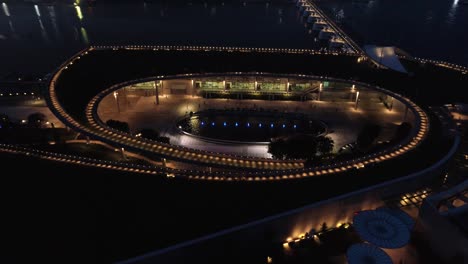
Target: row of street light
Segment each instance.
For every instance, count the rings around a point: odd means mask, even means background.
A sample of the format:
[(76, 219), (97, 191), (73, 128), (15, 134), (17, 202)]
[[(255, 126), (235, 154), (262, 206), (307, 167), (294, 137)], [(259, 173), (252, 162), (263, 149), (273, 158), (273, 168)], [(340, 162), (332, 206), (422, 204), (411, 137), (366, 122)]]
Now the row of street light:
[[(51, 108), (67, 125), (80, 131), (89, 136), (119, 145), (131, 150), (143, 150), (165, 156), (190, 162), (201, 162), (205, 164), (228, 166), (239, 168), (252, 168), (261, 169), (261, 171), (234, 172), (230, 171), (212, 172), (189, 170), (176, 170), (174, 174), (184, 176), (190, 179), (207, 180), (246, 180), (251, 181), (292, 179), (319, 175), (343, 172), (356, 167), (362, 167), (370, 163), (379, 162), (398, 156), (416, 147), (427, 134), (429, 124), (425, 113), (417, 106), (408, 99), (401, 96), (396, 97), (409, 105), (419, 119), (419, 129), (414, 137), (409, 140), (408, 144), (399, 146), (395, 149), (372, 154), (358, 159), (307, 169), (302, 168), (302, 162), (292, 161), (280, 161), (231, 155), (197, 150), (183, 147), (159, 143), (134, 137), (128, 134), (110, 130), (97, 122), (95, 118), (97, 104), (105, 95), (131, 83), (127, 82), (110, 88), (100, 93), (89, 102), (86, 112), (86, 116), (91, 125), (90, 127), (83, 126), (64, 111), (57, 98), (55, 89), (56, 82), (62, 71), (66, 70), (92, 49), (81, 52), (62, 65), (52, 79), (49, 88), (49, 99), (51, 103)], [(327, 78), (305, 75), (291, 75), (291, 77), (305, 77), (329, 80)], [(158, 76), (165, 79), (180, 78), (179, 76)], [(193, 74), (183, 74), (182, 76), (198, 76)], [(232, 74), (253, 74), (237, 72)], [(373, 88), (393, 94), (380, 88)], [(266, 73), (257, 73), (262, 76)], [(116, 99), (119, 94), (115, 94)], [(159, 78), (150, 78), (154, 80)]]

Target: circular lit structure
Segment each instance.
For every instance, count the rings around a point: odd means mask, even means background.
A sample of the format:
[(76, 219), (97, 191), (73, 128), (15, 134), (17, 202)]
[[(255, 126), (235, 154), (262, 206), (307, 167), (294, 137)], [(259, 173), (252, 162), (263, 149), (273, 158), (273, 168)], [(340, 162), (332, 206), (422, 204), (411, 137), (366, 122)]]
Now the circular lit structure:
[(395, 208), (382, 207), (377, 209), (378, 210), (382, 210), (382, 211), (391, 215), (397, 218), (401, 221), (406, 224), (406, 225), (410, 231), (414, 228), (415, 224), (415, 222), (406, 212), (399, 208), (395, 209)]
[(410, 236), (409, 230), (405, 224), (401, 220), (394, 216), (383, 210), (368, 210), (357, 213), (353, 219), (353, 225), (360, 237), (364, 240), (377, 246), (384, 248), (400, 248), (404, 246), (409, 242)]
[[(428, 117), (422, 109), (407, 98), (384, 89), (364, 83), (342, 79), (305, 74), (254, 72), (190, 73), (151, 76), (122, 82), (105, 87), (101, 87), (90, 99), (86, 105), (84, 118), (80, 120), (65, 110), (58, 95), (57, 84), (65, 73), (68, 74), (84, 57), (98, 49), (109, 50), (109, 47), (103, 48), (93, 48), (83, 51), (72, 58), (57, 71), (51, 79), (48, 91), (50, 107), (64, 123), (76, 130), (88, 136), (125, 149), (155, 155), (173, 160), (228, 169), (226, 170), (208, 171), (180, 169), (161, 167), (157, 173), (167, 174), (199, 180), (256, 181), (293, 179), (330, 174), (341, 173), (381, 162), (398, 157), (415, 148), (422, 142), (428, 133), (429, 125)], [(130, 134), (111, 129), (101, 122), (97, 115), (97, 108), (100, 102), (105, 96), (114, 94), (123, 87), (138, 83), (180, 79), (189, 80), (199, 78), (218, 78), (216, 77), (231, 78), (242, 77), (304, 79), (312, 81), (325, 82), (339, 81), (347, 84), (380, 92), (405, 105), (410, 112), (414, 115), (416, 128), (409, 137), (399, 144), (390, 148), (354, 159), (308, 168), (304, 167), (304, 160), (278, 160), (206, 151), (180, 146), (161, 143), (137, 137)], [(315, 52), (304, 50), (285, 50), (277, 51), (273, 49), (260, 50), (253, 51), (269, 53), (281, 52), (301, 55)], [(177, 51), (189, 50), (193, 51), (211, 49), (207, 47), (176, 47)], [(168, 51), (173, 49), (162, 47), (141, 47), (142, 50)], [(229, 52), (229, 48), (223, 48), (222, 52)], [(130, 47), (126, 47), (125, 51), (134, 49)], [(325, 56), (333, 56), (336, 54), (328, 54)], [(112, 50), (119, 50), (115, 46)]]
[(379, 248), (375, 246), (364, 243), (359, 244), (354, 244), (349, 247), (346, 254), (347, 259), (349, 264), (391, 264), (393, 263), (390, 257), (386, 252)]

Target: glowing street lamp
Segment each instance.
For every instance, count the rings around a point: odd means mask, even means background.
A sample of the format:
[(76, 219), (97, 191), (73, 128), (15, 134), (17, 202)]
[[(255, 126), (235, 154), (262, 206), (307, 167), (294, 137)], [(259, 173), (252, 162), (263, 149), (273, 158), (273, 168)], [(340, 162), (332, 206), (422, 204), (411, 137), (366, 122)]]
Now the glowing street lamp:
[(115, 98), (118, 111), (120, 114), (120, 108), (118, 100), (118, 93), (119, 92), (115, 91), (113, 93), (114, 98)]
[(353, 99), (353, 94), (356, 92), (355, 85), (352, 85), (350, 92), (350, 101), (354, 100)]
[(319, 91), (317, 101), (320, 101), (320, 97), (322, 90), (323, 85), (321, 82), (319, 86)]
[(355, 106), (355, 110), (357, 110), (358, 106), (359, 91), (357, 91), (356, 94)]
[(194, 85), (194, 81), (195, 80), (191, 79), (191, 83), (192, 97), (194, 97), (195, 92)]

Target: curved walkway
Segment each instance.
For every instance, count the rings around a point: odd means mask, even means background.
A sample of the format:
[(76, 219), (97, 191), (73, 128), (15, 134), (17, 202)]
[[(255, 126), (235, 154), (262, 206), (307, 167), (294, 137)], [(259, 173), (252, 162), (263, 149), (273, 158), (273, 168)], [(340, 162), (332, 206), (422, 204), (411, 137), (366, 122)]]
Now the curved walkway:
[[(303, 161), (290, 161), (272, 160), (208, 152), (177, 146), (169, 145), (134, 137), (129, 134), (111, 130), (96, 121), (96, 111), (99, 101), (106, 95), (120, 88), (134, 83), (158, 80), (217, 76), (221, 74), (188, 74), (169, 76), (159, 76), (130, 81), (115, 85), (101, 92), (91, 100), (86, 110), (86, 114), (89, 124), (81, 124), (68, 115), (61, 106), (56, 95), (55, 85), (60, 74), (82, 56), (87, 55), (90, 50), (84, 50), (62, 65), (52, 78), (49, 87), (49, 99), (53, 110), (68, 125), (87, 135), (110, 144), (125, 147), (130, 150), (136, 150), (158, 155), (172, 159), (218, 166), (248, 169), (269, 170), (266, 176), (245, 177), (251, 173), (242, 173), (242, 177), (235, 172), (223, 172), (224, 177), (238, 179), (263, 180), (299, 178), (346, 171), (355, 167), (362, 167), (368, 164), (376, 163), (399, 156), (417, 147), (427, 135), (429, 126), (428, 119), (424, 111), (408, 99), (399, 95), (377, 87), (372, 87), (366, 84), (344, 80), (306, 75), (255, 73), (243, 73), (239, 72), (222, 74), (231, 76), (254, 75), (267, 77), (272, 76), (303, 78), (326, 81), (337, 81), (364, 86), (370, 89), (376, 89), (396, 98), (408, 106), (415, 114), (419, 127), (418, 131), (405, 142), (393, 148), (356, 159), (307, 169), (303, 169)], [(193, 171), (189, 178), (198, 179), (208, 179), (213, 177), (206, 176), (207, 172), (203, 171)], [(252, 172), (253, 176), (259, 172)]]

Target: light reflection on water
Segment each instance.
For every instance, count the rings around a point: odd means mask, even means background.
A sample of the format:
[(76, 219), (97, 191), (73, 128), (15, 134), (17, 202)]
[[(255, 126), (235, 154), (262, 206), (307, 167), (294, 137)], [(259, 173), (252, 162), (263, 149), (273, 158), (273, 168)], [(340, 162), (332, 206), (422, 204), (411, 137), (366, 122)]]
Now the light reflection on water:
[(90, 44), (154, 44), (177, 45), (195, 45), (267, 47), (314, 48), (314, 38), (302, 24), (295, 4), (261, 3), (255, 4), (251, 3), (243, 4), (239, 2), (229, 3), (208, 3), (196, 2), (192, 3), (170, 2), (131, 2), (110, 4), (102, 2), (93, 7), (84, 4), (75, 5), (73, 0), (67, 4), (58, 4), (50, 5), (19, 3), (3, 3), (0, 13), (0, 53), (2, 60), (0, 64), (0, 77), (9, 72), (39, 72), (44, 75), (74, 53)]
[[(114, 4), (104, 3), (91, 7), (84, 5), (74, 5), (75, 1), (70, 0), (67, 4), (50, 5), (18, 3), (1, 3), (0, 17), (0, 78), (8, 73), (15, 72), (46, 74), (74, 53), (88, 45), (99, 44), (143, 44), (198, 45), (309, 48), (316, 48), (323, 44), (315, 41), (316, 35), (307, 28), (295, 5), (291, 3), (211, 3), (175, 3), (171, 1), (144, 3), (131, 2)], [(328, 11), (359, 44), (394, 45), (407, 51), (414, 56), (446, 60), (452, 62), (468, 65), (468, 53), (465, 47), (468, 46), (468, 6), (460, 4), (458, 0), (416, 0), (412, 1), (396, 0), (374, 0), (356, 3), (351, 0), (318, 0), (317, 3)]]
[[(408, 52), (413, 56), (444, 60), (468, 66), (468, 35), (466, 29), (468, 25), (468, 5), (461, 5), (458, 0), (415, 0), (411, 1), (401, 0), (372, 0), (367, 2), (354, 0), (318, 0), (317, 4), (332, 18), (341, 21), (341, 26), (361, 45), (370, 44), (396, 46)], [(342, 20), (335, 18), (341, 15)]]

